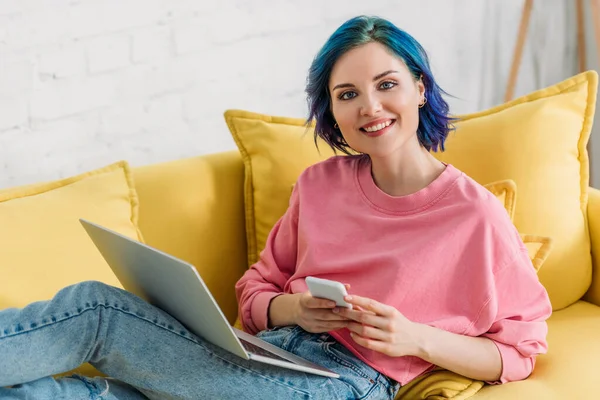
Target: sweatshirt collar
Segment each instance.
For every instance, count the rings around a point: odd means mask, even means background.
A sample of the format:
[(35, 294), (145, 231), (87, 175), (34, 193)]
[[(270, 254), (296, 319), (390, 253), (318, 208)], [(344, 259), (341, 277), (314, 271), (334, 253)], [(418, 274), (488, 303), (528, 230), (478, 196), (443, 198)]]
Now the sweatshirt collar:
[(403, 196), (391, 196), (381, 190), (374, 181), (371, 172), (371, 161), (369, 156), (365, 155), (356, 159), (356, 181), (363, 197), (371, 206), (383, 212), (398, 214), (407, 214), (416, 213), (430, 206), (439, 200), (453, 185), (463, 173), (450, 164), (446, 164), (444, 171), (432, 182), (424, 188), (414, 193)]

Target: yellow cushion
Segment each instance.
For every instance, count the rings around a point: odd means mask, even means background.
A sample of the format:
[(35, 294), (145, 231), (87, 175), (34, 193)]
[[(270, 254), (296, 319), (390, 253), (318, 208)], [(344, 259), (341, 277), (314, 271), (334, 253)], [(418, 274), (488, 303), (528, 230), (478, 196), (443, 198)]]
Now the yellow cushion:
[[(510, 179), (519, 187), (519, 194), (514, 212), (514, 222), (519, 231), (553, 238), (555, 245), (540, 273), (540, 279), (548, 290), (554, 309), (560, 309), (576, 301), (585, 293), (591, 282), (591, 262), (589, 236), (587, 231), (586, 210), (588, 179), (588, 159), (586, 147), (592, 124), (596, 95), (597, 73), (590, 71), (573, 77), (560, 83), (482, 112), (461, 116), (455, 133), (448, 138), (446, 152), (433, 154), (443, 161), (454, 165), (482, 184)], [(242, 155), (245, 166), (245, 205), (249, 264), (254, 263), (264, 246), (270, 229), (287, 208), (290, 188), (305, 167), (330, 157), (334, 153), (320, 141), (321, 154), (314, 148), (312, 127), (305, 127), (303, 119), (276, 117), (237, 110), (227, 110), (225, 119)]]
[(137, 227), (138, 201), (127, 162), (120, 162), (103, 168), (59, 181), (0, 191), (0, 241), (2, 248), (0, 255), (0, 274), (4, 283), (0, 292), (0, 309), (8, 307), (21, 307), (33, 301), (49, 299), (62, 287), (85, 280), (97, 280), (121, 287), (118, 281), (80, 224), (79, 218), (85, 218), (140, 241), (142, 237)]

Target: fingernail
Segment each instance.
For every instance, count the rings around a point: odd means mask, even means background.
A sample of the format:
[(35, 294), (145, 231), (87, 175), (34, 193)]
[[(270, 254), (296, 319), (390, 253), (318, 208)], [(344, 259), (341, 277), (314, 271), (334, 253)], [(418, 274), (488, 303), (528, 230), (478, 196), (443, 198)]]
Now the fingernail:
[(332, 312), (333, 311), (335, 313), (339, 313), (339, 309), (337, 308), (333, 308)]
[(347, 296), (346, 295), (345, 300), (352, 300), (352, 296)]

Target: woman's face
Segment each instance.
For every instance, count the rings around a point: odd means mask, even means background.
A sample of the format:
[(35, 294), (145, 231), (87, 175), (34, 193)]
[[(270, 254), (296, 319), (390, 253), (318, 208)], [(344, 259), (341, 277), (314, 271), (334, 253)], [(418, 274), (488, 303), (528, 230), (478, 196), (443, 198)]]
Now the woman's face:
[(419, 120), (418, 106), (424, 101), (424, 86), (421, 80), (415, 81), (403, 61), (389, 52), (385, 46), (377, 42), (372, 42), (346, 52), (335, 64), (331, 74), (329, 85), (333, 115), (344, 138), (350, 147), (359, 152), (368, 154), (373, 157), (384, 157), (395, 152), (410, 140), (418, 140), (416, 136)]

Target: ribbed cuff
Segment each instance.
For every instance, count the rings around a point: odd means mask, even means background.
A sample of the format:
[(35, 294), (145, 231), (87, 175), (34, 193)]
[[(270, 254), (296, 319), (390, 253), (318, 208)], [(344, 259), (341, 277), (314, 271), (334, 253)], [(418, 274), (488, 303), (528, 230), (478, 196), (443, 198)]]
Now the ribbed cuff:
[(251, 311), (251, 317), (255, 327), (260, 331), (268, 329), (268, 313), (269, 305), (272, 299), (282, 294), (283, 293), (269, 292), (263, 292), (256, 295), (252, 302)]
[(533, 370), (535, 362), (535, 357), (523, 357), (513, 346), (505, 344), (492, 340), (497, 347), (500, 353), (502, 361), (502, 373), (498, 381), (485, 382), (489, 384), (498, 384), (522, 380), (528, 377)]

